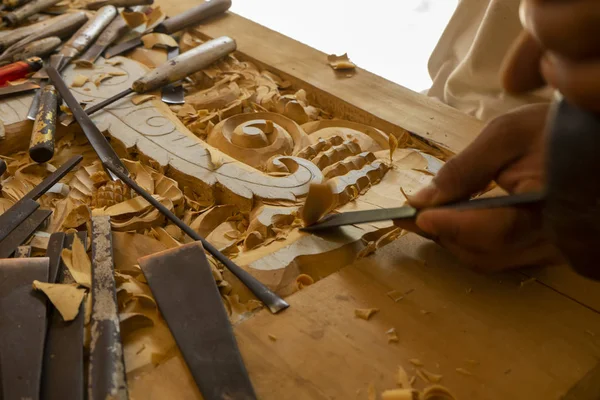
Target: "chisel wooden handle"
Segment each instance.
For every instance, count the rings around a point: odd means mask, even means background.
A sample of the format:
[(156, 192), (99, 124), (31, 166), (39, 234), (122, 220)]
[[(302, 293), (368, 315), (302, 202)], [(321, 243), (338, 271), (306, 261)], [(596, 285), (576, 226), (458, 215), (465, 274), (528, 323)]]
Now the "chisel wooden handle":
[(94, 2), (86, 4), (86, 8), (92, 10), (97, 10), (106, 5), (111, 5), (115, 7), (126, 7), (124, 8), (131, 7), (141, 5), (149, 5), (153, 4), (154, 0), (103, 0)]
[(53, 37), (49, 37), (35, 41), (24, 46), (23, 49), (13, 56), (13, 61), (19, 61), (28, 59), (32, 57), (43, 57), (49, 54), (55, 50), (62, 42), (60, 38), (55, 36), (51, 36)]
[(226, 11), (231, 7), (232, 2), (229, 0), (211, 0), (166, 20), (157, 26), (154, 30), (155, 32), (171, 34), (189, 27), (196, 25), (203, 20)]
[(3, 16), (3, 21), (9, 26), (14, 26), (25, 20), (27, 18), (37, 13), (53, 6), (63, 0), (34, 0), (21, 7)]
[(117, 15), (117, 11), (115, 7), (110, 5), (103, 7), (97, 11), (93, 19), (89, 20), (86, 24), (81, 27), (63, 47), (61, 54), (67, 57), (74, 57), (80, 54), (95, 40)]
[(29, 152), (31, 159), (38, 163), (48, 162), (53, 157), (54, 153), (57, 114), (58, 106), (58, 93), (53, 85), (46, 85), (41, 94), (40, 105), (33, 128), (30, 145)]
[(182, 54), (151, 71), (133, 83), (132, 88), (135, 92), (142, 93), (154, 90), (182, 79), (204, 68), (230, 53), (236, 50), (236, 42), (228, 37), (224, 36), (219, 38), (211, 40)]
[(2, 3), (4, 6), (10, 9), (12, 9), (20, 7), (31, 1), (32, 0), (3, 0)]

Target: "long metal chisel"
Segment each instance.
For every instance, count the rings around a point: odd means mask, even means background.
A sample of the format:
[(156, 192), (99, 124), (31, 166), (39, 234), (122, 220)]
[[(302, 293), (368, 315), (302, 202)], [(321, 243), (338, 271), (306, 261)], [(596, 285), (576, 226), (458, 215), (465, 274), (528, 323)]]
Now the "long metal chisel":
[(128, 185), (192, 238), (201, 242), (207, 251), (223, 264), (252, 291), (255, 296), (268, 306), (272, 313), (276, 313), (288, 307), (288, 304), (249, 273), (229, 259), (164, 206), (155, 198), (138, 185), (130, 176), (129, 172), (107, 140), (86, 113), (73, 95), (56, 69), (50, 67), (47, 72), (51, 80), (72, 112), (75, 118), (105, 167), (112, 175), (117, 177)]

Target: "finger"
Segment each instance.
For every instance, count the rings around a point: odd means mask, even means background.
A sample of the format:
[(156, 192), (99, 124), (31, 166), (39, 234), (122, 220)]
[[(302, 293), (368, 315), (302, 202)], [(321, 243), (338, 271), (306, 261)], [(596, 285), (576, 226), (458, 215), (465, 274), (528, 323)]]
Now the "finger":
[(424, 208), (466, 198), (483, 189), (508, 165), (529, 150), (529, 145), (535, 136), (532, 132), (539, 131), (548, 111), (548, 106), (544, 104), (536, 104), (523, 107), (492, 120), (482, 131), (478, 137), (467, 148), (447, 162), (440, 170), (429, 185), (410, 198), (410, 204), (417, 208)]
[(600, 111), (600, 59), (580, 62), (575, 62), (567, 60), (554, 54), (548, 53), (543, 57), (541, 65), (541, 70), (545, 79), (549, 84), (557, 89), (569, 100), (573, 103), (588, 110), (596, 111)]
[(543, 0), (523, 0), (521, 4), (521, 16), (523, 25), (541, 43), (544, 48), (561, 54), (574, 59), (581, 59), (596, 56), (600, 50), (600, 22), (600, 2), (596, 0), (575, 0), (565, 1)]
[(435, 238), (425, 232), (417, 226), (415, 220), (409, 219), (401, 219), (393, 221), (395, 226), (404, 230), (406, 230), (414, 233), (427, 239), (434, 240)]
[(502, 84), (505, 90), (511, 93), (524, 93), (544, 86), (545, 82), (540, 71), (540, 63), (543, 53), (542, 49), (535, 38), (533, 38), (529, 32), (523, 31), (512, 45), (503, 61), (501, 69), (501, 74)]

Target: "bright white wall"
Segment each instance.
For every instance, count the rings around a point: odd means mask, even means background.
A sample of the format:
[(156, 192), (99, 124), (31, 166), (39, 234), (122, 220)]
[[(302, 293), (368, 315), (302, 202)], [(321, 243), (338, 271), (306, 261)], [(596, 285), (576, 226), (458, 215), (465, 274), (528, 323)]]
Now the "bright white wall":
[(351, 60), (359, 66), (385, 78), (416, 91), (427, 89), (431, 83), (427, 70), (427, 60), (457, 4), (458, 0), (260, 0), (233, 0), (232, 11), (326, 53), (342, 54), (347, 52)]

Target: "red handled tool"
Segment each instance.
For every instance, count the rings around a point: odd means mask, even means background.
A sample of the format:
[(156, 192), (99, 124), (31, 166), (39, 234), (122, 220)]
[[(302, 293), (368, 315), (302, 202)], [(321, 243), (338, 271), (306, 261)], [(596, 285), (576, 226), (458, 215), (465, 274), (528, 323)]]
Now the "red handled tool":
[(8, 84), (8, 82), (17, 80), (22, 79), (32, 72), (39, 71), (42, 67), (43, 63), (41, 59), (37, 57), (32, 57), (24, 61), (20, 61), (0, 67), (0, 86), (4, 86)]

